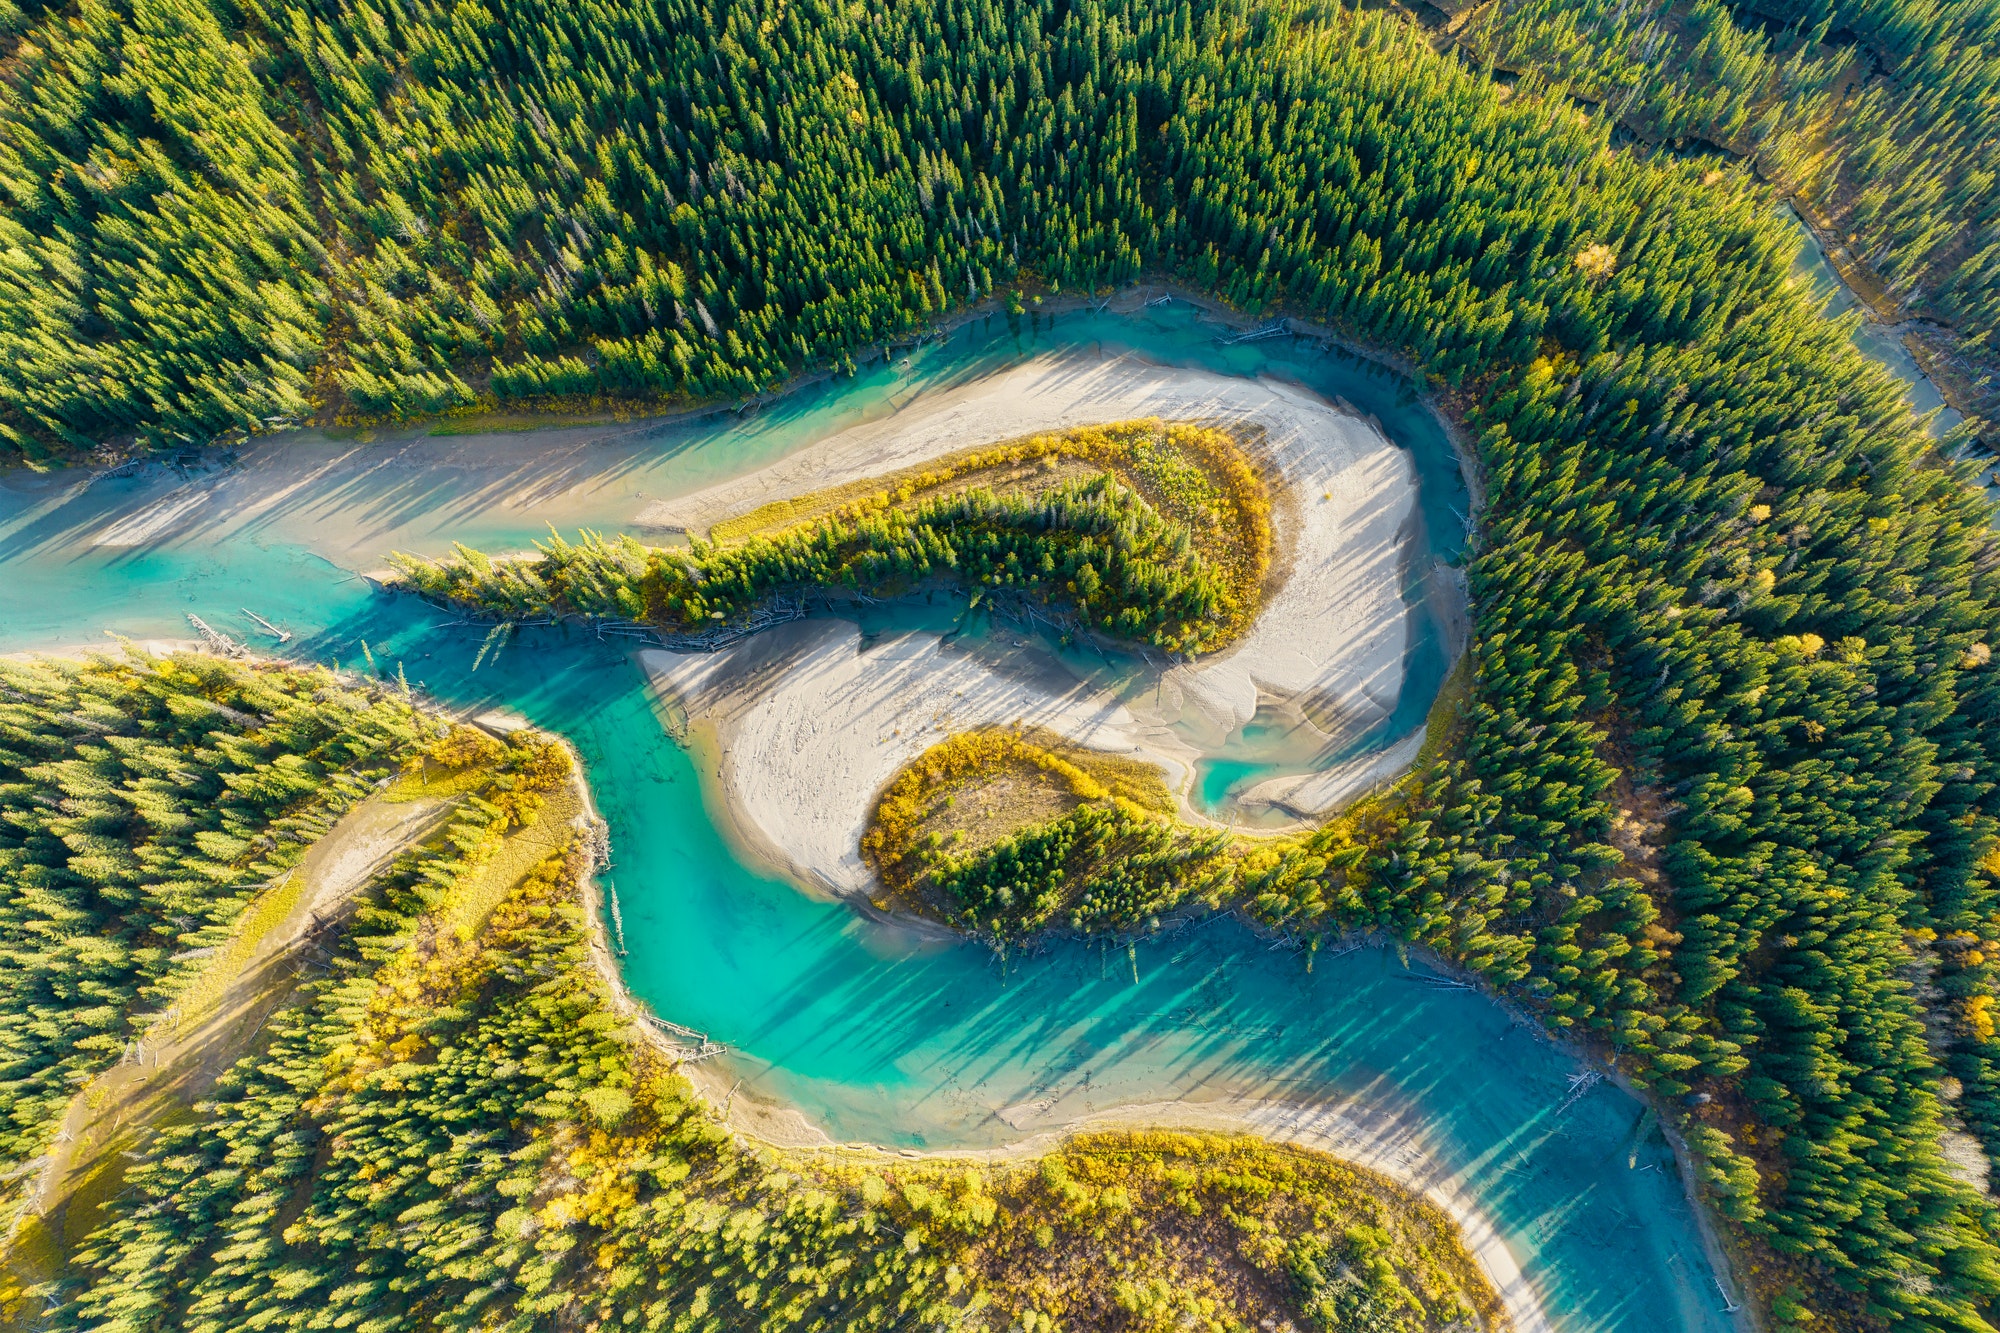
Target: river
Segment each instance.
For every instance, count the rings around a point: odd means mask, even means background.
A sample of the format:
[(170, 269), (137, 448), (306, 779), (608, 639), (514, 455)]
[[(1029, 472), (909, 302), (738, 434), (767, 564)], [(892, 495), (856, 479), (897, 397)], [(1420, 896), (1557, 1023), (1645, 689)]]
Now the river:
[(1934, 413), (1928, 426), (1933, 437), (1942, 437), (1964, 420), (1962, 414), (1947, 404), (1941, 392), (1925, 373), (1901, 339), (1886, 326), (1869, 318), (1858, 298), (1827, 257), (1821, 243), (1794, 208), (1786, 203), (1776, 209), (1780, 219), (1799, 237), (1799, 250), (1793, 265), (1793, 275), (1824, 303), (1824, 314), (1833, 319), (1861, 309), (1862, 317), (1850, 340), (1860, 353), (1881, 365), (1905, 385), (1905, 398), (1912, 412), (1920, 418)]
[[(409, 432), (368, 443), (295, 436), (254, 445), (234, 467), (185, 477), (158, 464), (124, 479), (18, 473), (0, 479), (0, 648), (19, 649), (103, 642), (103, 633), (184, 639), (187, 614), (264, 648), (248, 611), (291, 629), (290, 655), (397, 675), (453, 706), (501, 705), (574, 740), (610, 830), (630, 989), (663, 1016), (726, 1041), (738, 1095), (793, 1106), (833, 1138), (930, 1149), (987, 1147), (1023, 1138), (1015, 1123), (1233, 1092), (1352, 1107), (1388, 1150), (1427, 1160), (1492, 1220), (1559, 1328), (1574, 1333), (1720, 1333), (1732, 1325), (1666, 1142), (1638, 1101), (1607, 1083), (1577, 1084), (1580, 1061), (1501, 1005), (1380, 947), (1309, 960), (1219, 918), (1115, 948), (1070, 941), (1014, 959), (871, 920), (749, 870), (717, 832), (690, 756), (668, 739), (642, 675), (621, 648), (575, 630), (528, 630), (473, 670), (485, 630), (359, 579), (392, 549), (440, 552), (455, 538), (489, 550), (521, 549), (549, 524), (619, 530), (648, 502), (751, 470), (815, 438), (1036, 351), (1130, 348), (1162, 362), (1288, 379), (1372, 413), (1418, 465), (1423, 530), (1412, 586), (1426, 561), (1455, 559), (1463, 540), (1464, 490), (1443, 431), (1402, 382), (1371, 364), (1289, 337), (1223, 347), (1196, 312), (1179, 303), (1129, 314), (986, 320), (853, 377), (805, 389), (747, 418), (428, 438)], [(1411, 600), (1416, 626), (1397, 726), (1423, 716), (1447, 666), (1421, 599)], [(1212, 799), (1271, 767), (1252, 737), (1203, 776)]]

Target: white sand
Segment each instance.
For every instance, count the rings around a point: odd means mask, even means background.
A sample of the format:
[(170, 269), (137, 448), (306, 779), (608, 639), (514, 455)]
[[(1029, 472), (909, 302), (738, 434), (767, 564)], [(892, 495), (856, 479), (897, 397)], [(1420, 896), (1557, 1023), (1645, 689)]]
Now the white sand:
[[(757, 472), (640, 511), (640, 525), (698, 531), (767, 503), (887, 473), (972, 447), (1048, 430), (1141, 417), (1246, 422), (1263, 428), (1266, 454), (1285, 491), (1277, 520), (1287, 575), (1245, 637), (1219, 655), (1169, 669), (1113, 719), (1101, 702), (1076, 713), (1074, 680), (1038, 704), (1063, 732), (1088, 722), (1108, 748), (1146, 752), (1183, 794), (1194, 757), (1218, 746), (1265, 705), (1306, 721), (1330, 753), (1380, 726), (1398, 702), (1410, 612), (1401, 595), (1403, 552), (1417, 496), (1413, 462), (1373, 425), (1293, 385), (1154, 365), (1137, 357), (1042, 357), (915, 403), (900, 413), (837, 434)], [(712, 720), (724, 751), (724, 791), (747, 839), (777, 852), (775, 859), (843, 892), (866, 884), (852, 850), (868, 806), (893, 769), (944, 733), (928, 722), (941, 701), (969, 688), (965, 662), (911, 650), (871, 689), (861, 679), (893, 659), (871, 654), (867, 668), (849, 652), (841, 669), (826, 669), (840, 652), (828, 641), (809, 672), (784, 672), (783, 701), (760, 707), (756, 695), (772, 673), (756, 647), (676, 664), (669, 654), (648, 655), (653, 676), (697, 721)], [(1268, 805), (1301, 820), (1319, 818), (1408, 764), (1419, 742), (1407, 736), (1384, 751), (1324, 773), (1261, 784), (1244, 803)], [(954, 727), (1029, 716), (1027, 696), (982, 676)], [(752, 680), (746, 660), (765, 668)], [(901, 728), (902, 745), (883, 742)]]
[(206, 504), (211, 497), (210, 490), (187, 487), (169, 494), (111, 523), (92, 539), (91, 545), (102, 547), (137, 547), (151, 544), (164, 533), (178, 526)]
[(985, 725), (1024, 724), (1048, 728), (1090, 748), (1148, 758), (1162, 767), (1175, 787), (1187, 781), (1186, 763), (1158, 744), (1117, 698), (1079, 683), (1044, 657), (985, 646), (976, 652), (945, 645), (936, 634), (911, 632), (884, 637), (864, 650), (858, 626), (843, 620), (804, 620), (778, 626), (711, 655), (643, 651), (641, 660), (665, 699), (715, 736), (719, 785), (741, 837), (796, 881), (846, 895), (866, 895), (873, 880), (857, 849), (876, 796), (898, 770), (950, 734)]
[(1136, 418), (1244, 422), (1263, 428), (1267, 453), (1293, 503), (1280, 508), (1280, 542), (1290, 562), (1289, 575), (1249, 632), (1228, 651), (1168, 673), (1159, 702), (1216, 745), (1252, 717), (1260, 700), (1295, 706), (1335, 743), (1356, 738), (1388, 716), (1400, 690), (1409, 616), (1400, 589), (1405, 530), (1415, 509), (1416, 484), (1412, 459), (1370, 423), (1294, 385), (1157, 365), (1132, 355), (1102, 359), (1074, 355), (1042, 357), (950, 391), (923, 397), (901, 413), (848, 430), (753, 473), (678, 499), (647, 504), (637, 523), (703, 533), (716, 522), (776, 501), (891, 472), (977, 446), (1044, 431)]
[(1284, 415), (1284, 430), (1270, 430), (1275, 460), (1292, 495), (1295, 520), (1286, 535), (1290, 566), (1284, 582), (1242, 639), (1221, 654), (1170, 670), (1163, 684), (1169, 699), (1176, 693), (1212, 726), (1214, 744), (1251, 719), (1261, 699), (1295, 707), (1335, 744), (1358, 738), (1390, 716), (1400, 693), (1408, 636), (1408, 609), (1401, 595), (1405, 532), (1416, 504), (1414, 463), (1371, 427), (1295, 390), (1299, 409)]

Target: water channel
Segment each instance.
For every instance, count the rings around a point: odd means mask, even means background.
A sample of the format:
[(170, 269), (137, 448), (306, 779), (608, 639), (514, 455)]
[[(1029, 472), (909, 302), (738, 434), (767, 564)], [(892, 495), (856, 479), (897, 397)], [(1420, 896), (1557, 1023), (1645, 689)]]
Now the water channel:
[(1824, 313), (1831, 319), (1862, 309), (1863, 320), (1856, 326), (1851, 340), (1856, 349), (1885, 368), (1905, 385), (1905, 399), (1914, 415), (1922, 417), (1932, 414), (1929, 426), (1932, 436), (1941, 438), (1964, 420), (1962, 414), (1946, 404), (1942, 394), (1920, 367), (1906, 345), (1885, 326), (1868, 318), (1856, 294), (1848, 287), (1826, 255), (1822, 245), (1794, 208), (1782, 204), (1777, 211), (1780, 218), (1799, 237), (1799, 250), (1793, 265), (1793, 276), (1824, 303)]
[[(1035, 352), (1133, 350), (1165, 363), (1287, 379), (1373, 415), (1418, 465), (1427, 559), (1454, 559), (1463, 536), (1464, 491), (1442, 430), (1401, 381), (1372, 365), (1292, 338), (1223, 347), (1197, 313), (1180, 303), (1135, 314), (985, 321), (859, 375), (806, 389), (751, 416), (681, 424), (604, 424), (533, 433), (348, 441), (301, 436), (258, 444), (233, 469), (184, 477), (160, 466), (123, 478), (12, 474), (0, 479), (0, 650), (103, 643), (106, 630), (140, 639), (187, 637), (187, 613), (255, 644), (250, 611), (295, 631), (288, 654), (383, 672), (457, 706), (501, 705), (574, 740), (610, 829), (630, 988), (661, 1015), (726, 1041), (738, 1095), (793, 1106), (834, 1139), (929, 1149), (986, 1147), (1023, 1138), (1021, 1119), (1235, 1093), (1357, 1108), (1388, 1150), (1426, 1158), (1481, 1205), (1565, 1333), (1718, 1333), (1732, 1326), (1666, 1143), (1640, 1103), (1609, 1084), (1573, 1085), (1580, 1061), (1502, 1006), (1379, 947), (1309, 960), (1219, 918), (1114, 948), (1071, 942), (1003, 962), (984, 946), (940, 940), (870, 919), (749, 870), (718, 833), (690, 756), (668, 739), (643, 676), (622, 648), (576, 630), (531, 630), (473, 671), (484, 630), (359, 578), (393, 548), (436, 553), (458, 539), (488, 550), (521, 549), (546, 526), (625, 528), (644, 503), (751, 470), (831, 432)], [(1422, 718), (1447, 666), (1434, 636), (1416, 632), (1395, 728)], [(1259, 766), (1254, 736), (1202, 776), (1216, 800)]]

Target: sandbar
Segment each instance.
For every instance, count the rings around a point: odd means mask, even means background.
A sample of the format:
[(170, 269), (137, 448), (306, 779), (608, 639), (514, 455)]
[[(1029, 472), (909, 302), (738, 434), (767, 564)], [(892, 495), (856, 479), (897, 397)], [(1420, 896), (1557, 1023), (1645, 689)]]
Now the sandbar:
[[(1259, 618), (1234, 645), (1207, 658), (1153, 670), (1115, 696), (1046, 660), (995, 661), (992, 654), (946, 647), (936, 634), (900, 635), (864, 648), (858, 625), (837, 620), (763, 634), (713, 655), (646, 652), (641, 659), (660, 693), (713, 743), (721, 805), (741, 840), (796, 881), (847, 895), (865, 894), (871, 881), (856, 848), (874, 798), (898, 768), (955, 729), (1020, 721), (1048, 727), (1082, 744), (1152, 760), (1185, 804), (1195, 764), (1266, 707), (1305, 724), (1324, 754), (1351, 751), (1380, 731), (1399, 701), (1411, 611), (1403, 593), (1416, 495), (1415, 464), (1374, 423), (1294, 385), (1157, 365), (1139, 357), (1068, 354), (1040, 358), (915, 401), (901, 412), (835, 434), (770, 466), (641, 511), (639, 525), (695, 533), (765, 505), (1039, 431), (1143, 417), (1245, 424), (1257, 428), (1259, 459), (1281, 491), (1276, 511), (1280, 567)], [(1305, 822), (1321, 818), (1409, 765), (1421, 740), (1412, 732), (1323, 771), (1264, 782), (1240, 798)]]
[(695, 726), (709, 729), (716, 771), (702, 775), (718, 783), (738, 840), (795, 882), (850, 897), (867, 896), (874, 881), (858, 849), (875, 797), (899, 769), (949, 735), (980, 726), (1019, 724), (1046, 728), (1090, 748), (1149, 760), (1162, 768), (1173, 787), (1185, 786), (1189, 769), (1164, 728), (1145, 726), (1116, 696), (1078, 681), (1041, 653), (1000, 643), (958, 644), (926, 631), (889, 634), (865, 645), (859, 625), (843, 619), (809, 619), (782, 624), (710, 655), (645, 650), (640, 658), (659, 692)]
[(1414, 461), (1369, 420), (1295, 385), (1157, 364), (1132, 354), (1101, 358), (1072, 353), (1039, 357), (970, 383), (917, 399), (902, 412), (843, 431), (762, 469), (676, 499), (654, 501), (639, 512), (638, 526), (704, 533), (716, 523), (769, 503), (896, 471), (973, 447), (1040, 432), (1138, 418), (1247, 424), (1262, 429), (1258, 453), (1284, 493), (1277, 514), (1282, 569), (1279, 584), (1249, 631), (1227, 650), (1168, 671), (1155, 694), (1155, 707), (1207, 745), (1219, 745), (1265, 703), (1296, 711), (1327, 736), (1329, 750), (1354, 742), (1387, 720), (1399, 695), (1410, 631), (1403, 572), (1417, 492)]

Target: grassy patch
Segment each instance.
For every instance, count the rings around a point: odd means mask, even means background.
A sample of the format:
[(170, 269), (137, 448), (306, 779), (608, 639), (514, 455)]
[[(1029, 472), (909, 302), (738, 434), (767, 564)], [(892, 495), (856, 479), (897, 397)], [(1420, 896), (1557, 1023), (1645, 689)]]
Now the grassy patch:
[(899, 774), (879, 799), (862, 842), (862, 853), (891, 893), (884, 901), (1003, 939), (1024, 936), (1059, 923), (1078, 929), (1128, 929), (1151, 923), (1194, 897), (1218, 900), (1232, 880), (1229, 835), (1192, 830), (1173, 818), (1174, 799), (1151, 764), (1089, 751), (1046, 733), (988, 727), (951, 737), (928, 750)]
[(436, 913), (439, 930), (462, 940), (472, 940), (498, 905), (526, 875), (571, 838), (571, 825), (581, 810), (581, 800), (575, 791), (565, 788), (550, 792), (545, 800), (527, 816), (527, 823), (496, 847), (490, 859), (465, 877)]
[(738, 544), (823, 518), (852, 516), (979, 487), (1036, 496), (1076, 478), (1108, 470), (1164, 515), (1189, 526), (1196, 545), (1206, 556), (1244, 567), (1238, 573), (1260, 579), (1270, 557), (1269, 497), (1266, 484), (1245, 449), (1253, 429), (1143, 419), (1060, 432), (1040, 433), (1004, 443), (970, 449), (879, 476), (773, 502), (713, 525), (707, 537), (719, 545)]
[(834, 1178), (897, 1221), (945, 1244), (970, 1284), (990, 1293), (998, 1315), (988, 1327), (1220, 1330), (1289, 1327), (1396, 1330), (1400, 1333), (1496, 1325), (1501, 1305), (1443, 1211), (1368, 1170), (1320, 1154), (1235, 1135), (1165, 1131), (1110, 1131), (1077, 1136), (1046, 1156), (983, 1169), (960, 1163), (879, 1161), (842, 1167)]
[(295, 870), (287, 872), (278, 882), (256, 897), (239, 917), (230, 936), (208, 965), (182, 992), (171, 1011), (178, 1030), (198, 1025), (241, 975), (269, 932), (285, 920), (296, 908), (307, 886), (305, 877)]
[(1087, 802), (1123, 801), (1145, 811), (1171, 815), (1176, 805), (1155, 767), (1142, 761), (1093, 752), (1044, 729), (986, 727), (958, 734), (930, 748), (904, 769), (879, 798), (862, 842), (862, 854), (892, 888), (909, 889), (921, 874), (920, 864), (909, 852), (922, 846), (948, 846), (963, 852), (984, 847), (1029, 824), (1060, 816)]
[(380, 793), (385, 800), (402, 803), (460, 796), (483, 789), (492, 779), (491, 773), (476, 765), (463, 765), (454, 767), (424, 756), (416, 766), (408, 768)]

